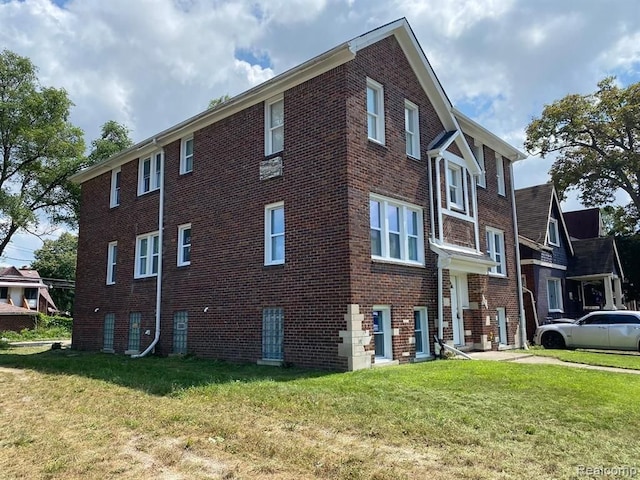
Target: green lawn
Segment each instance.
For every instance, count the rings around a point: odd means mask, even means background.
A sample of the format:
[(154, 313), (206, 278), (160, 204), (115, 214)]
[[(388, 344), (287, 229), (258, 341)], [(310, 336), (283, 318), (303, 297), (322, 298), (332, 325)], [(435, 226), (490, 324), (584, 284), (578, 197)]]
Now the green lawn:
[(574, 350), (547, 350), (537, 346), (526, 351), (527, 353), (539, 356), (544, 356), (556, 358), (563, 361), (577, 363), (592, 365), (614, 367), (637, 370), (640, 370), (640, 356), (635, 352), (619, 352), (615, 353), (609, 352)]
[(188, 358), (147, 358), (135, 360), (120, 356), (34, 349), (12, 349), (0, 351), (0, 470), (2, 478), (87, 478), (364, 479), (467, 479), (576, 478), (579, 465), (640, 468), (640, 376), (573, 369), (560, 366), (481, 361), (438, 361), (343, 374), (231, 364)]

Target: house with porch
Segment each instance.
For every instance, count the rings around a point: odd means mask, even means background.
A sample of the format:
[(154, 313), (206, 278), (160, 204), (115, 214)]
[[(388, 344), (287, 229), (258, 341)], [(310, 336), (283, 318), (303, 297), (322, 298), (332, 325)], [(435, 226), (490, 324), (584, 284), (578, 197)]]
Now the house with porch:
[(19, 331), (26, 328), (33, 328), (38, 313), (51, 314), (57, 311), (56, 306), (48, 291), (48, 287), (42, 280), (39, 273), (35, 270), (24, 267), (19, 269), (10, 265), (0, 270), (0, 331)]
[(531, 339), (537, 325), (546, 323), (557, 318), (578, 318), (592, 310), (603, 309), (610, 310), (624, 308), (622, 289), (623, 272), (614, 238), (602, 236), (602, 223), (598, 209), (592, 209), (563, 213), (556, 190), (551, 183), (515, 190), (518, 218), (519, 241), (524, 307), (527, 320), (527, 336)]
[(452, 106), (407, 21), (402, 18), (346, 42), (223, 103), (171, 127), (77, 174), (73, 179), (81, 186), (81, 198), (73, 348), (143, 356), (151, 352), (161, 355), (192, 353), (198, 356), (271, 365), (294, 364), (307, 367), (346, 370), (426, 360), (438, 353), (433, 336), (467, 351), (512, 348), (523, 344), (524, 330), (512, 165), (525, 155)]

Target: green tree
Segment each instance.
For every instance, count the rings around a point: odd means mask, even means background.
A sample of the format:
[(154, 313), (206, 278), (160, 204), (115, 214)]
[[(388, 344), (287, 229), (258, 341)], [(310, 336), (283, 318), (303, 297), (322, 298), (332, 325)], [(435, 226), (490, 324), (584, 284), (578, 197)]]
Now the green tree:
[(132, 146), (133, 142), (129, 135), (130, 131), (126, 126), (112, 120), (109, 120), (101, 126), (101, 136), (93, 141), (91, 144), (92, 149), (88, 157), (88, 162), (90, 166), (99, 161), (104, 160)]
[(208, 109), (211, 109), (217, 107), (217, 106), (230, 100), (230, 96), (227, 94), (224, 95), (213, 99), (209, 102)]
[(68, 179), (85, 165), (83, 131), (69, 123), (68, 117), (72, 104), (65, 90), (39, 86), (35, 68), (29, 59), (5, 50), (0, 52), (0, 256), (14, 234), (20, 230), (29, 231), (36, 227), (41, 219), (46, 218), (53, 224), (67, 223), (73, 224), (75, 217), (73, 202), (76, 190)]
[[(70, 233), (65, 232), (58, 239), (52, 240), (45, 240), (43, 246), (34, 252), (34, 260), (30, 266), (37, 270), (41, 277), (49, 279), (75, 281), (76, 271), (77, 245), (78, 243), (77, 236)], [(53, 282), (53, 286), (50, 290), (50, 294), (59, 309), (65, 311), (72, 311), (74, 295), (74, 289), (63, 284), (66, 282)]]
[(628, 205), (615, 207), (615, 216), (637, 232), (640, 219), (640, 82), (624, 87), (617, 86), (612, 76), (601, 81), (595, 93), (585, 95), (571, 94), (544, 107), (541, 118), (534, 118), (527, 128), (526, 149), (532, 154), (538, 154), (544, 157), (549, 154), (557, 154), (550, 172), (553, 182), (562, 197), (568, 189), (576, 189), (583, 204), (590, 207), (607, 205), (614, 202), (616, 193), (621, 190), (627, 193), (631, 200)]

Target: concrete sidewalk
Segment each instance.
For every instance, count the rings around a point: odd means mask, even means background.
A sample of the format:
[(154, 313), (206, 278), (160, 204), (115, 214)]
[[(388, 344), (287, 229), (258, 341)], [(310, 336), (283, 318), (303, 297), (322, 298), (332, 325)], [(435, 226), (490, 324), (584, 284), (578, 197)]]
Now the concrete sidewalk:
[(546, 364), (559, 365), (567, 367), (594, 370), (606, 371), (614, 373), (624, 373), (640, 375), (640, 370), (636, 370), (613, 367), (598, 366), (562, 361), (555, 358), (543, 356), (538, 356), (531, 354), (519, 352), (503, 351), (489, 351), (485, 352), (474, 352), (468, 353), (472, 358), (478, 360), (501, 361), (510, 361), (516, 363), (541, 364)]

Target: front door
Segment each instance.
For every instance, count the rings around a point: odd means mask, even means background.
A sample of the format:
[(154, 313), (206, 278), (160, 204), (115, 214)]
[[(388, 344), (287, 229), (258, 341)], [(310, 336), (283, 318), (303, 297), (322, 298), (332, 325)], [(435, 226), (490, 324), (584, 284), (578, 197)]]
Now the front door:
[(457, 275), (450, 274), (451, 282), (451, 311), (452, 317), (453, 339), (455, 345), (464, 345), (464, 329), (462, 303), (460, 296), (461, 287), (460, 282), (463, 280)]

